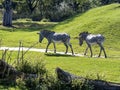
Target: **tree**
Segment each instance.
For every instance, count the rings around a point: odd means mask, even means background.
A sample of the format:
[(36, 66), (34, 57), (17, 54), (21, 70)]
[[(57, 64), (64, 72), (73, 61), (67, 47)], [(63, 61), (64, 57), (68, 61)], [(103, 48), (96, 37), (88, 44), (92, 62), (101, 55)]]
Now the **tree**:
[(33, 12), (36, 7), (39, 0), (26, 0), (26, 1), (31, 13)]
[(12, 26), (12, 4), (11, 0), (6, 0), (3, 2), (3, 6), (5, 10), (4, 9), (3, 22), (3, 26)]

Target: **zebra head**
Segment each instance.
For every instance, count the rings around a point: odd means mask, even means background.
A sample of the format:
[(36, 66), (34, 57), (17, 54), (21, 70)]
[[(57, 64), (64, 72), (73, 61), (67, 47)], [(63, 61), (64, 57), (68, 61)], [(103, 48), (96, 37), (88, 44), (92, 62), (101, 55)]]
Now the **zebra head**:
[(86, 38), (89, 33), (87, 32), (83, 32), (79, 34), (79, 45), (82, 46), (83, 42)]
[(44, 31), (41, 31), (36, 34), (39, 34), (39, 42), (41, 43), (44, 37), (43, 32)]

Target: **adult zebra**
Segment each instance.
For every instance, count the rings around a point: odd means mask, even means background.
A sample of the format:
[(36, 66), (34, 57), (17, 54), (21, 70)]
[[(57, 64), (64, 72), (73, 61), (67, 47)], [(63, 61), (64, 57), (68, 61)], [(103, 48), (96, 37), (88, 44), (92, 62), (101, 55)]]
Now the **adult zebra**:
[(88, 50), (89, 47), (91, 54), (91, 58), (93, 55), (91, 45), (94, 44), (98, 44), (100, 47), (100, 52), (98, 56), (99, 58), (101, 55), (102, 50), (103, 50), (105, 58), (107, 58), (107, 56), (105, 50), (103, 46), (104, 38), (105, 40), (104, 36), (103, 36), (100, 34), (96, 34), (96, 35), (88, 33), (89, 32), (83, 32), (79, 34), (79, 43), (81, 47), (83, 43), (83, 41), (86, 41), (88, 47), (86, 49), (84, 53), (85, 56)]
[(66, 33), (57, 33), (53, 31), (47, 30), (42, 30), (38, 33), (36, 34), (39, 34), (39, 43), (40, 41), (40, 44), (45, 37), (48, 41), (47, 48), (46, 46), (46, 51), (45, 51), (47, 54), (47, 50), (50, 44), (53, 43), (54, 47), (54, 53), (56, 53), (56, 47), (55, 43), (60, 42), (64, 43), (65, 47), (66, 45), (66, 50), (65, 54), (67, 54), (68, 50), (68, 46), (70, 46), (72, 53), (73, 56), (74, 54), (73, 49), (71, 44), (70, 41), (70, 36)]

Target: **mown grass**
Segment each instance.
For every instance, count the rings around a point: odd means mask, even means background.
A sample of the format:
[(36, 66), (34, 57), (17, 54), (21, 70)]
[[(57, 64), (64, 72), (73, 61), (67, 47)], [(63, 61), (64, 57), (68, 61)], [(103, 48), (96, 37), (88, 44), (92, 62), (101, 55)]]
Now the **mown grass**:
[[(62, 32), (66, 32), (70, 34), (72, 38), (73, 37), (76, 37), (80, 32), (85, 31), (89, 31), (91, 33), (95, 33), (93, 34), (99, 33), (103, 34), (106, 38), (105, 45), (107, 48), (113, 47), (111, 48), (116, 48), (120, 50), (119, 44), (120, 44), (119, 40), (120, 38), (120, 11), (119, 13), (120, 9), (120, 4), (110, 4), (112, 5), (108, 5), (100, 7), (93, 9), (90, 10), (85, 13), (78, 15), (76, 15), (76, 17), (71, 18), (59, 24), (55, 27), (54, 28), (55, 31)], [(72, 42), (75, 43), (75, 41)]]
[[(80, 57), (74, 57), (58, 56), (53, 56), (55, 57), (48, 56), (50, 57), (46, 57), (47, 63), (46, 65), (49, 71), (53, 73), (56, 67), (60, 67), (65, 70), (76, 75), (85, 77), (88, 76), (90, 78), (94, 79), (98, 79), (97, 75), (98, 76), (100, 76), (100, 79), (105, 80), (111, 82), (116, 82), (120, 83), (120, 65), (119, 67), (120, 62), (120, 58), (107, 58), (109, 59), (101, 58), (96, 58)], [(56, 59), (57, 57), (57, 61)]]
[[(31, 46), (33, 43), (38, 42), (38, 37), (37, 32), (43, 29), (48, 29), (53, 30), (57, 32), (65, 32), (70, 34), (71, 36), (71, 42), (75, 53), (79, 53), (83, 54), (84, 50), (86, 46), (85, 43), (81, 48), (78, 44), (78, 40), (73, 37), (77, 37), (80, 32), (84, 31), (88, 31), (92, 33), (99, 33), (103, 34), (106, 38), (106, 40), (104, 44), (108, 57), (107, 59), (103, 58), (89, 58), (89, 53), (88, 51), (88, 56), (84, 57), (79, 57), (63, 55), (48, 54), (46, 55), (39, 53), (32, 52), (32, 54), (29, 53), (31, 59), (29, 60), (34, 60), (34, 56), (43, 56), (46, 62), (46, 66), (49, 71), (50, 72), (54, 74), (55, 74), (55, 71), (54, 71), (56, 67), (59, 67), (72, 73), (81, 76), (85, 76), (87, 75), (91, 77), (89, 78), (97, 78), (97, 75), (100, 75), (102, 80), (103, 79), (107, 81), (116, 82), (120, 83), (120, 45), (120, 16), (120, 4), (113, 4), (101, 7), (90, 10), (83, 14), (79, 15), (77, 15), (63, 22), (56, 24), (58, 23), (51, 23), (47, 22), (45, 23), (41, 22), (23, 21), (17, 21), (13, 22), (13, 25), (17, 28), (11, 28), (3, 27), (1, 24), (0, 29), (0, 37), (2, 40), (2, 46), (18, 46), (20, 40), (22, 41), (24, 46), (27, 47)], [(46, 38), (42, 43), (35, 46), (33, 47), (40, 48), (45, 48), (47, 43)], [(62, 44), (57, 44), (56, 47), (57, 47), (57, 51), (65, 51), (65, 46)], [(93, 51), (94, 55), (98, 55), (99, 50), (99, 46), (93, 46)], [(53, 48), (52, 43), (49, 48), (49, 49), (53, 50)], [(71, 52), (70, 50), (69, 48), (69, 52)]]
[[(33, 62), (33, 63), (38, 61), (40, 60), (44, 60), (44, 63), (46, 68), (50, 75), (51, 74), (56, 76), (55, 69), (58, 67), (62, 68), (62, 69), (67, 71), (73, 74), (80, 76), (87, 77), (93, 79), (98, 79), (98, 78), (102, 80), (104, 80), (110, 82), (120, 83), (120, 58), (118, 57), (114, 58), (116, 57), (104, 58), (96, 58), (98, 57), (91, 58), (87, 57), (89, 56), (83, 57), (75, 56), (60, 54), (47, 53), (47, 54), (35, 52), (30, 52), (30, 51), (24, 55), (24, 60), (27, 60), (29, 62)], [(14, 66), (17, 61), (17, 52), (12, 52), (11, 57), (7, 62)], [(7, 55), (8, 57), (11, 52), (8, 52)], [(1, 51), (0, 55), (2, 53)], [(8, 58), (7, 56), (6, 59)]]

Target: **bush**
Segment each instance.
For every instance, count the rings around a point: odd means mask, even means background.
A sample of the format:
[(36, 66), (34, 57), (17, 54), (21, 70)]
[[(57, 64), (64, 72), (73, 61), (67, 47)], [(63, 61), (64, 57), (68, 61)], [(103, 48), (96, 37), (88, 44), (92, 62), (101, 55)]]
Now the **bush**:
[(35, 74), (37, 74), (37, 77), (35, 78), (29, 78), (21, 79), (21, 78), (17, 80), (17, 83), (19, 87), (23, 89), (24, 88), (26, 87), (27, 89), (32, 90), (91, 90), (94, 88), (88, 84), (87, 80), (82, 80), (84, 81), (78, 80), (74, 80), (69, 84), (62, 83), (62, 82), (58, 80), (55, 76), (51, 76), (47, 71), (45, 67), (45, 65), (42, 60), (34, 62), (34, 64), (32, 64), (32, 63), (25, 60), (26, 61), (24, 61), (17, 66), (17, 68), (19, 71), (29, 74), (27, 73), (32, 74), (30, 73)]
[(36, 74), (43, 75), (47, 72), (45, 66), (44, 61), (42, 60), (37, 61), (39, 60), (37, 60), (33, 62), (29, 62), (28, 60), (24, 60), (20, 62), (16, 67), (17, 70), (24, 73), (29, 74)]
[[(17, 79), (17, 84), (21, 89), (25, 89), (26, 88), (30, 90), (91, 90), (94, 88), (88, 84), (87, 80), (73, 80), (71, 83), (67, 84), (63, 83), (56, 78), (55, 75), (51, 76), (47, 71), (45, 67), (45, 65), (44, 60), (40, 59), (42, 60), (37, 60), (38, 58), (37, 59), (33, 58), (35, 59), (34, 62), (28, 62), (30, 61), (34, 61), (32, 60), (24, 60), (19, 63), (16, 68), (18, 69), (16, 70), (18, 70), (25, 73), (26, 76), (24, 76), (23, 80), (22, 78)], [(30, 74), (35, 75), (37, 76), (34, 77), (29, 77), (29, 75), (32, 75)]]
[(50, 22), (50, 20), (45, 18), (44, 18), (40, 21), (43, 22)]
[(16, 67), (17, 70), (24, 73), (25, 74), (22, 80), (21, 78), (17, 80), (18, 87), (19, 85), (21, 89), (22, 84), (24, 88), (24, 86), (25, 86), (30, 89), (33, 90), (37, 87), (38, 84), (39, 86), (39, 82), (40, 84), (44, 77), (44, 74), (48, 73), (47, 72), (46, 68), (45, 67), (44, 61), (42, 60), (37, 60), (33, 62), (29, 62), (28, 60), (24, 60), (20, 62)]

